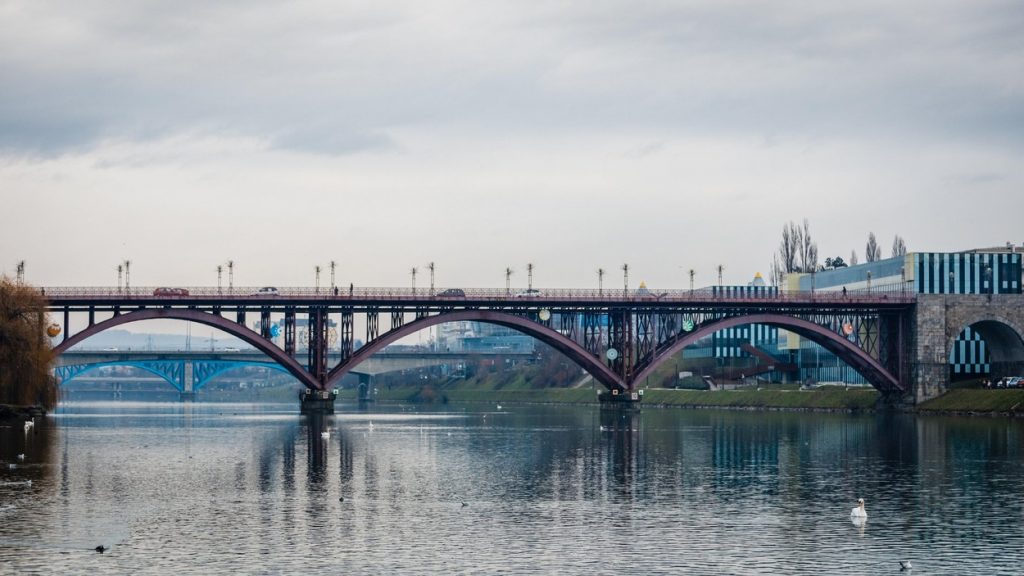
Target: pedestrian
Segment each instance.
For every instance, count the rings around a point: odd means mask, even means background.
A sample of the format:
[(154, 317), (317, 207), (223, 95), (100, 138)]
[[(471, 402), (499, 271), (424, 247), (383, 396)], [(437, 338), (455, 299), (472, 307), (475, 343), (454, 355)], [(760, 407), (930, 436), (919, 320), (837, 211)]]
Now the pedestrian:
[(844, 298), (847, 297), (847, 289), (844, 285), (842, 289), (842, 294)]

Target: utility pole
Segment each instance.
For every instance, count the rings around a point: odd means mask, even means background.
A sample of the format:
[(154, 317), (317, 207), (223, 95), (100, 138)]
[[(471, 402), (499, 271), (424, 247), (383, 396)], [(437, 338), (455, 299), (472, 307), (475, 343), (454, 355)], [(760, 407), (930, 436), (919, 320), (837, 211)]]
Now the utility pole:
[(430, 293), (434, 295), (435, 287), (435, 262), (429, 262), (428, 267), (430, 274)]
[(510, 279), (514, 271), (508, 266), (505, 271), (506, 281), (506, 296), (510, 295)]
[(532, 292), (532, 288), (533, 272), (534, 266), (531, 262), (527, 264), (528, 276), (528, 292)]

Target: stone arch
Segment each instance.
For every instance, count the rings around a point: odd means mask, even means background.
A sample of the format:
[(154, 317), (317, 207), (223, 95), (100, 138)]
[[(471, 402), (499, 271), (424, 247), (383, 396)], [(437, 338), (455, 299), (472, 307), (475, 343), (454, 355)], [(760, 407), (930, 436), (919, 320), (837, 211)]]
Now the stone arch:
[(721, 330), (747, 324), (759, 324), (775, 326), (793, 332), (818, 344), (841, 359), (865, 377), (875, 388), (884, 393), (902, 393), (906, 390), (902, 383), (873, 357), (850, 341), (827, 328), (799, 318), (777, 314), (753, 314), (742, 316), (730, 317), (703, 324), (681, 338), (672, 345), (657, 354), (636, 376), (635, 382), (641, 383), (648, 377), (664, 362), (699, 340)]
[(293, 358), (289, 356), (281, 349), (255, 332), (238, 323), (227, 319), (219, 315), (191, 309), (156, 308), (152, 309), (142, 309), (118, 315), (90, 326), (68, 338), (53, 348), (56, 356), (90, 337), (103, 331), (127, 323), (157, 319), (180, 320), (190, 321), (217, 328), (246, 342), (269, 357), (308, 388), (321, 388), (316, 379)]
[[(968, 321), (961, 320), (949, 326), (955, 330), (950, 337), (947, 333), (947, 357), (952, 356), (957, 339), (964, 329), (969, 327), (981, 337), (988, 352), (990, 369), (989, 374), (993, 381), (1006, 376), (1024, 376), (1024, 338), (1020, 327), (1014, 325), (1015, 323), (1008, 319), (997, 315), (988, 314), (978, 318)], [(962, 324), (957, 331), (955, 325)]]
[(491, 310), (460, 310), (417, 319), (378, 337), (355, 352), (349, 359), (334, 367), (328, 375), (327, 389), (333, 386), (347, 373), (360, 363), (388, 345), (414, 333), (432, 326), (448, 322), (475, 321), (508, 327), (533, 337), (556, 349), (578, 365), (589, 372), (594, 378), (610, 389), (626, 390), (627, 386), (620, 377), (599, 359), (573, 340), (550, 328), (527, 318)]

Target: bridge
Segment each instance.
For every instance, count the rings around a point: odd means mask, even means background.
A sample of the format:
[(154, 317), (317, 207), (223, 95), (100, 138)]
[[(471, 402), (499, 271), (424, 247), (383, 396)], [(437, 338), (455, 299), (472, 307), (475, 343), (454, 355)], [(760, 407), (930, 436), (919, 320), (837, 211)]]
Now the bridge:
[[(887, 398), (901, 398), (918, 389), (920, 350), (915, 335), (921, 331), (916, 313), (918, 295), (900, 290), (833, 292), (780, 292), (773, 288), (733, 287), (667, 291), (558, 289), (515, 293), (507, 289), (437, 289), (432, 291), (403, 288), (320, 289), (309, 287), (281, 288), (268, 293), (252, 288), (223, 289), (216, 287), (158, 288), (44, 287), (51, 316), (63, 320), (62, 340), (54, 345), (58, 354), (109, 328), (143, 320), (172, 319), (195, 322), (223, 330), (256, 348), (301, 382), (309, 391), (302, 402), (305, 409), (332, 409), (334, 388), (342, 377), (384, 348), (416, 332), (445, 322), (476, 321), (508, 327), (545, 342), (581, 366), (608, 390), (601, 399), (614, 403), (636, 402), (642, 394), (641, 387), (662, 362), (704, 337), (723, 329), (748, 324), (773, 325), (818, 343), (858, 371)], [(283, 324), (283, 347), (274, 344), (271, 335), (274, 316)], [(331, 321), (339, 327), (336, 357), (331, 355)], [(306, 351), (305, 360), (298, 358), (300, 322)], [(355, 349), (356, 326), (361, 327), (366, 345)], [(74, 317), (85, 317), (81, 329), (74, 329)], [(252, 330), (246, 321), (257, 318)]]
[[(185, 398), (191, 397), (212, 380), (234, 370), (247, 367), (258, 367), (287, 373), (286, 369), (257, 350), (87, 350), (74, 348), (66, 351), (58, 358), (55, 374), (62, 385), (79, 379), (91, 371), (107, 366), (128, 366), (146, 371), (175, 388)], [(530, 357), (530, 353), (512, 352), (493, 353), (485, 352), (393, 352), (385, 349), (352, 368), (349, 373), (360, 375), (361, 384), (369, 385), (374, 376), (391, 372), (424, 368), (463, 362), (469, 359), (501, 360), (513, 357)], [(328, 353), (328, 360), (340, 361), (340, 353)]]

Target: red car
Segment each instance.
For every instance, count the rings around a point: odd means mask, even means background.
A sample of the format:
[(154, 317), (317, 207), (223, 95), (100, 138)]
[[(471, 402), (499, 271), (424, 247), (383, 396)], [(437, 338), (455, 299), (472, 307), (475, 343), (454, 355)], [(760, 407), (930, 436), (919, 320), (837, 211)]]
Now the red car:
[(162, 287), (156, 288), (153, 292), (153, 296), (173, 296), (177, 297), (189, 295), (189, 291), (184, 288), (179, 288)]

